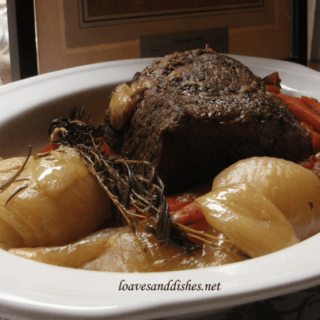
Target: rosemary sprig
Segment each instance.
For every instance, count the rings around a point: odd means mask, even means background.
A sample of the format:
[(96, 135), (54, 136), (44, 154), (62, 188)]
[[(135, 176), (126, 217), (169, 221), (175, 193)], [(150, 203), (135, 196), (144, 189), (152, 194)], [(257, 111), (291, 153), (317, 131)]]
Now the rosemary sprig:
[(31, 146), (29, 146), (29, 152), (23, 164), (19, 170), (11, 177), (5, 181), (5, 182), (0, 185), (0, 190), (1, 190), (6, 187), (9, 183), (13, 182), (18, 175), (22, 172), (25, 166), (28, 161), (31, 154)]
[(28, 187), (28, 184), (26, 184), (20, 187), (12, 193), (8, 199), (7, 200), (5, 204), (6, 207), (8, 203), (17, 193), (18, 193), (24, 189)]
[[(155, 228), (150, 228), (149, 231), (155, 234), (160, 242), (167, 246), (171, 245), (187, 252), (191, 252), (196, 249), (200, 249), (201, 245), (197, 245), (188, 239), (188, 233), (180, 226), (176, 226), (171, 220), (167, 201), (164, 191), (164, 184), (157, 174), (155, 166), (149, 162), (130, 160), (106, 154), (100, 150), (103, 135), (102, 126), (88, 125), (82, 120), (83, 110), (74, 110), (70, 118), (67, 117), (54, 120), (49, 129), (49, 133), (53, 142), (61, 144), (76, 149), (84, 160), (86, 165), (91, 172), (97, 179), (108, 195), (117, 209), (117, 214), (116, 219), (121, 222), (130, 225), (134, 232), (137, 224), (142, 217), (155, 220)], [(131, 208), (136, 208), (136, 213), (133, 214)]]

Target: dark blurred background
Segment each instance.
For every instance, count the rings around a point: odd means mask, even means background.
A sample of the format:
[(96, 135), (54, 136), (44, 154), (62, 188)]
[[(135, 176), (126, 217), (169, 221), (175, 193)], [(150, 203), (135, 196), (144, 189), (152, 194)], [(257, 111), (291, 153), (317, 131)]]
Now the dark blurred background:
[[(5, 76), (1, 77), (3, 83), (53, 71), (97, 62), (159, 56), (178, 51), (201, 47), (208, 43), (215, 50), (219, 52), (293, 61), (317, 69), (319, 65), (320, 55), (319, 31), (320, 3), (315, 0), (212, 0), (186, 1), (182, 0), (168, 1), (144, 0), (61, 0), (57, 1), (37, 0), (7, 0), (0, 0), (0, 27), (5, 33), (7, 15), (9, 24), (10, 54), (3, 52), (2, 56), (11, 61), (11, 77)], [(2, 74), (8, 74), (7, 61), (2, 68)], [(5, 7), (5, 14), (1, 15), (1, 7)]]

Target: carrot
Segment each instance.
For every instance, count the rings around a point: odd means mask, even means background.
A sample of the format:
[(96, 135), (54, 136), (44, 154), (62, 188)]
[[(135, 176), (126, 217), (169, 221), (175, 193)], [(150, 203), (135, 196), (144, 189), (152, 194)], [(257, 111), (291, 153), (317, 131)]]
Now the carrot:
[(301, 96), (301, 100), (311, 109), (317, 113), (319, 116), (320, 114), (320, 104), (317, 99), (304, 96)]
[(277, 86), (277, 87), (281, 88), (280, 84), (281, 80), (279, 76), (279, 73), (277, 72), (275, 72), (267, 76), (263, 79), (264, 83), (267, 85)]
[(302, 162), (301, 165), (305, 168), (311, 170), (319, 179), (320, 177), (320, 153), (311, 156), (308, 161)]
[(313, 147), (315, 153), (316, 153), (320, 152), (320, 134), (319, 134), (315, 132), (314, 131), (312, 135)]
[(186, 225), (190, 225), (198, 222), (205, 221), (205, 217), (202, 212), (200, 205), (195, 201), (193, 201), (193, 202), (185, 206), (172, 215), (173, 220), (181, 224)]
[(289, 108), (291, 111), (299, 121), (304, 122), (312, 126), (317, 133), (320, 133), (320, 118), (318, 114), (317, 114), (306, 105), (301, 99), (283, 94), (277, 94), (278, 97), (289, 106)]
[(169, 207), (169, 211), (177, 211), (184, 207), (185, 206), (193, 202), (193, 200), (187, 201), (179, 201), (179, 198), (175, 196), (172, 196), (167, 198)]
[(38, 153), (42, 153), (49, 152), (49, 151), (58, 149), (61, 146), (58, 144), (52, 144), (48, 145), (39, 151)]
[(314, 98), (305, 96), (301, 96), (301, 101), (302, 99), (305, 103), (310, 101), (311, 102), (319, 103), (318, 102), (318, 100)]
[[(209, 225), (206, 220), (201, 220), (203, 221), (200, 221), (190, 225), (188, 225), (188, 227), (193, 229), (197, 231), (200, 231), (205, 232), (210, 234), (211, 229), (212, 231), (212, 226)], [(203, 242), (196, 238), (192, 237), (191, 233), (189, 236), (188, 236), (190, 240), (194, 242), (195, 244), (199, 244), (203, 243)]]
[(305, 161), (301, 163), (302, 166), (307, 169), (312, 170), (313, 170), (315, 163), (317, 160), (317, 159), (313, 154), (309, 159), (308, 161)]
[(314, 132), (314, 128), (309, 124), (304, 122), (300, 122), (301, 126), (305, 128), (308, 133)]
[(190, 225), (189, 227), (196, 230), (201, 231), (207, 231), (207, 232), (211, 230), (212, 230), (212, 226), (208, 224), (209, 223), (205, 220), (202, 220), (200, 221)]
[[(118, 156), (118, 154), (111, 149), (103, 139), (103, 143), (100, 150), (102, 151), (106, 151), (107, 155), (109, 153), (113, 155)], [(42, 153), (57, 149), (61, 145), (57, 144), (49, 144), (38, 152), (38, 153)]]
[(113, 151), (103, 139), (103, 143), (100, 149), (100, 151), (105, 151), (106, 154), (110, 154), (114, 156), (119, 156), (119, 154)]
[(320, 152), (320, 134), (317, 133), (312, 126), (306, 123), (302, 122), (301, 123), (301, 124), (311, 136), (313, 144), (313, 149), (314, 153), (316, 153)]
[(272, 85), (266, 85), (267, 92), (268, 90), (269, 92), (278, 94), (281, 93), (280, 88), (278, 86)]

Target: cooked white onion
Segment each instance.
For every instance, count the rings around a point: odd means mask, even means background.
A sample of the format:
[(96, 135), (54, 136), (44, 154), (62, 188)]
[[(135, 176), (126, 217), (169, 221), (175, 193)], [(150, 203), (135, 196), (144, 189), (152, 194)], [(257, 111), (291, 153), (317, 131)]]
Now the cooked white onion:
[(298, 242), (298, 240), (291, 225), (281, 212), (263, 195), (255, 190), (252, 186), (245, 184), (235, 184), (224, 187), (215, 189), (209, 193), (196, 199), (200, 206), (209, 224), (226, 235), (236, 246), (240, 250), (251, 257), (257, 257), (283, 249)]
[[(30, 157), (25, 167), (16, 180), (21, 180), (13, 182), (0, 193), (0, 247), (6, 249), (16, 247), (28, 247), (62, 245), (78, 239), (99, 228), (110, 216), (110, 200), (95, 178), (89, 171), (75, 150), (64, 147), (58, 149), (43, 157)], [(13, 158), (0, 161), (0, 185), (20, 169), (25, 159), (21, 158)], [(27, 186), (19, 191), (20, 187)]]
[(284, 215), (292, 225), (297, 236), (300, 240), (304, 240), (320, 231), (320, 179), (312, 172), (295, 163), (281, 159), (262, 157), (263, 158), (256, 157), (240, 161), (229, 167), (218, 175), (213, 182), (213, 189), (224, 187), (231, 184), (242, 183), (250, 184), (256, 192), (259, 192), (272, 202)]
[(238, 252), (232, 251), (228, 251), (212, 245), (205, 244), (201, 250), (195, 251), (193, 255), (186, 254), (182, 251), (178, 250), (171, 246), (168, 248), (157, 241), (156, 236), (145, 230), (144, 222), (138, 225), (135, 234), (129, 226), (113, 229), (108, 229), (102, 230), (71, 244), (65, 246), (51, 247), (28, 248), (11, 249), (8, 251), (17, 255), (37, 261), (60, 266), (79, 268), (89, 270), (115, 272), (146, 272), (171, 271), (200, 268), (227, 264), (245, 260)]

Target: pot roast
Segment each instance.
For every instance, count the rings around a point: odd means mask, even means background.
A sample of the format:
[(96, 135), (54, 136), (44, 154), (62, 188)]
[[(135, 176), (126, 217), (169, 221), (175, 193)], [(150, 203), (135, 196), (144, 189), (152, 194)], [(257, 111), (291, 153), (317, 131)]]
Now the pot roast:
[[(176, 53), (155, 60), (129, 83), (115, 90), (105, 116), (104, 129), (104, 137), (109, 146), (127, 159), (144, 160), (154, 163), (165, 185), (167, 193), (183, 190), (189, 186), (211, 179), (225, 168), (239, 160), (254, 156), (265, 156), (282, 158), (296, 162), (308, 158), (312, 153), (312, 140), (292, 114), (286, 104), (266, 90), (264, 82), (247, 67), (233, 58), (219, 54), (208, 48)], [(123, 92), (127, 93), (125, 97), (121, 96)]]

